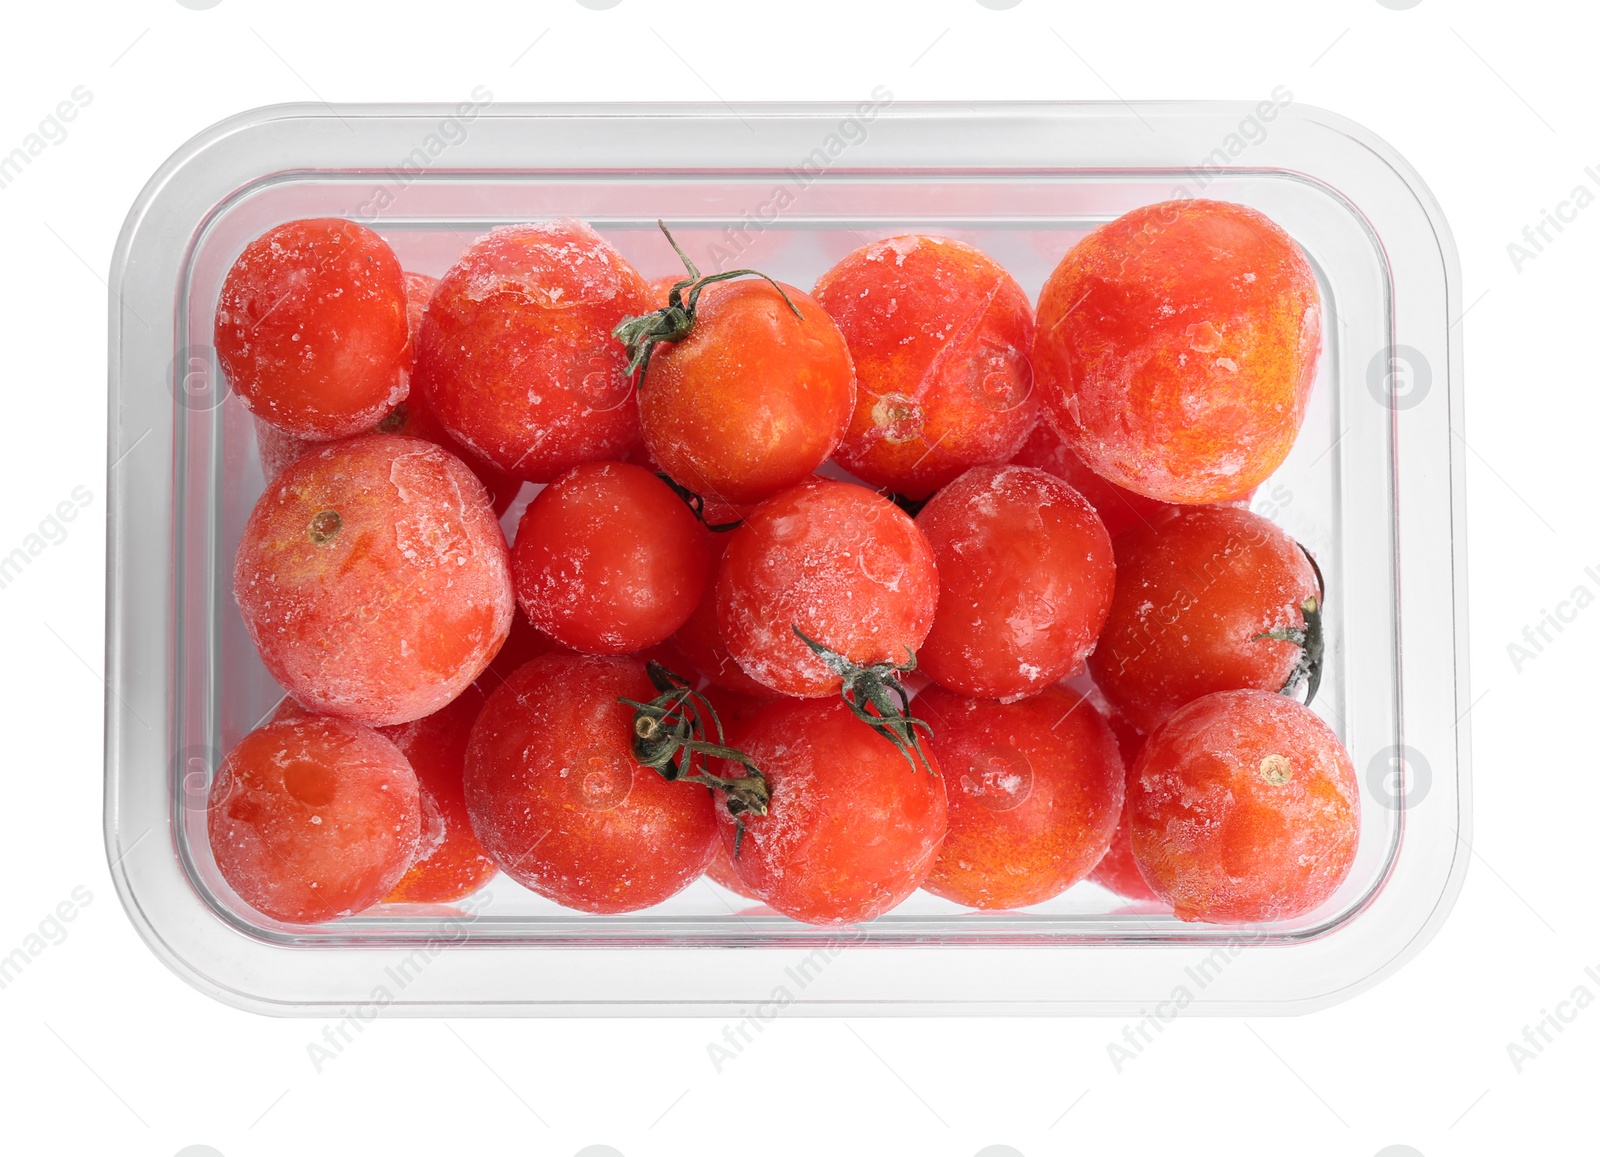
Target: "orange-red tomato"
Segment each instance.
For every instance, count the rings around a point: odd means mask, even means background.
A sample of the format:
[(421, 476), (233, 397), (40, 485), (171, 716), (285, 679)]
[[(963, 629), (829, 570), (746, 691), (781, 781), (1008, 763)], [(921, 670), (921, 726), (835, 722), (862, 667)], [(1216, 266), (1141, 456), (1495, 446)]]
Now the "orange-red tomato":
[(1064, 482), (1040, 470), (1008, 465), (975, 467), (933, 497), (916, 519), (932, 548), (939, 576), (938, 611), (918, 657), (920, 669), (933, 681), (953, 691), (981, 698), (1012, 699), (1037, 692), (1073, 672), (1093, 647), (1111, 603), (1115, 573), (1110, 540), (1089, 502)]
[(689, 617), (672, 637), (670, 644), (693, 673), (705, 678), (713, 687), (759, 699), (771, 699), (776, 692), (745, 673), (728, 649), (717, 612), (717, 589), (722, 560), (731, 537), (728, 532), (711, 535), (712, 562), (704, 592)]
[(349, 720), (291, 715), (250, 732), (225, 758), (211, 787), (207, 817), (209, 841), (217, 867), (231, 888), (256, 911), (285, 923), (312, 924), (358, 913), (383, 899), (403, 876), (417, 852), (421, 830), (421, 808), (417, 777), (396, 745), (369, 728)]
[(738, 530), (731, 532), (718, 577), (718, 620), (729, 653), (754, 681), (787, 695), (818, 697), (838, 693), (842, 680), (796, 633), (796, 629), (857, 665), (906, 664), (927, 637), (940, 594), (930, 545), (914, 522), (885, 497), (855, 484), (819, 479), (801, 484), (763, 503)]
[(967, 698), (934, 686), (915, 699), (914, 714), (928, 722), (932, 733), (925, 741), (945, 773), (949, 810), (948, 832), (924, 889), (959, 903), (983, 909), (1008, 909), (1044, 902), (1088, 875), (1106, 852), (1122, 808), (1125, 772), (1114, 736), (1096, 708), (1084, 698), (1056, 685), (1029, 699), (1009, 704)]
[[(832, 454), (844, 432), (855, 403), (855, 376), (845, 339), (831, 319), (810, 296), (786, 284), (782, 294), (768, 282), (756, 279), (712, 284), (700, 296), (692, 328), (682, 341), (656, 344), (646, 368), (638, 400), (645, 442), (652, 456), (673, 479), (710, 502), (743, 505), (758, 502), (805, 479)], [(800, 311), (797, 318), (783, 295)]]
[(473, 243), (441, 280), (423, 318), (417, 363), (418, 385), (441, 422), (468, 450), (499, 469), (526, 481), (547, 482), (580, 463), (619, 458), (639, 441), (638, 411), (627, 356), (610, 331), (622, 318), (651, 309), (653, 298), (646, 281), (605, 241), (582, 221), (560, 220), (498, 228)]
[(1267, 636), (1307, 630), (1308, 616), (1319, 613), (1321, 596), (1317, 573), (1293, 539), (1268, 520), (1241, 508), (1220, 506), (1177, 509), (1149, 526), (1131, 528), (1114, 541), (1118, 575), (1111, 609), (1088, 667), (1104, 696), (1137, 727), (1149, 731), (1184, 704), (1212, 692), (1248, 688), (1280, 692), (1302, 668), (1306, 647), (1290, 639)]
[(1143, 880), (1185, 920), (1232, 924), (1289, 919), (1314, 910), (1333, 894), (1354, 864), (1359, 828), (1359, 787), (1351, 761), (1336, 735), (1310, 709), (1284, 696), (1263, 690), (1224, 691), (1196, 700), (1172, 715), (1146, 742), (1130, 778), (1128, 808), (1133, 850)]
[(235, 560), (233, 589), (245, 626), (269, 671), (290, 694), (314, 711), (386, 726), (418, 719), (444, 707), (481, 673), (506, 639), (514, 609), (507, 545), (482, 485), (465, 464), (435, 444), (416, 439), (375, 433), (334, 443), (290, 465), (264, 492), (246, 523)]
[(617, 701), (623, 697), (646, 703), (657, 695), (640, 661), (629, 658), (547, 654), (524, 665), (489, 699), (473, 728), (466, 759), (465, 792), (473, 829), (502, 870), (524, 886), (567, 907), (598, 913), (628, 912), (655, 905), (678, 892), (705, 872), (717, 837), (715, 809), (709, 789), (692, 782), (671, 782), (632, 756), (634, 710)]
[(1071, 448), (1095, 473), (1134, 492), (1169, 502), (1197, 504), (1229, 500), (1264, 481), (1288, 455), (1305, 414), (1321, 343), (1321, 305), (1313, 269), (1294, 241), (1266, 216), (1245, 206), (1206, 200), (1164, 202), (1136, 209), (1090, 233), (1066, 255), (1041, 292), (1032, 362), (1047, 416)]
[(627, 463), (597, 462), (575, 467), (541, 491), (527, 507), (520, 522), (512, 552), (512, 569), (519, 601), (533, 626), (564, 646), (590, 654), (627, 654), (662, 642), (686, 621), (704, 593), (710, 562), (709, 535), (677, 495), (648, 470)]
[[(1089, 877), (1092, 881), (1127, 899), (1142, 902), (1153, 902), (1159, 900), (1139, 872), (1132, 850), (1126, 796), (1117, 827), (1106, 852)], [(1117, 740), (1123, 763), (1130, 776), (1146, 737), (1116, 711), (1110, 711), (1104, 716)]]
[(418, 777), (423, 828), (416, 858), (402, 879), (385, 898), (386, 902), (447, 903), (466, 897), (486, 884), (499, 870), (473, 832), (466, 808), (463, 783), (465, 755), (471, 728), (485, 702), (486, 695), (474, 684), (439, 712), (410, 723), (379, 729), (400, 751)]
[[(856, 717), (841, 699), (801, 701), (784, 700), (768, 705), (738, 733), (740, 748), (765, 775), (771, 795), (767, 814), (742, 816), (746, 829), (732, 864), (746, 887), (774, 910), (810, 924), (837, 925), (868, 920), (894, 907), (923, 884), (947, 827), (945, 788), (936, 759), (909, 761), (895, 744)], [(719, 808), (725, 849), (735, 851), (735, 819)], [(736, 778), (744, 769), (724, 762), (721, 773)]]
[(856, 403), (848, 430), (835, 455), (838, 461), (865, 481), (913, 499), (923, 499), (971, 466), (1005, 461), (1014, 454), (1039, 417), (1029, 358), (1033, 337), (1033, 310), (1025, 292), (998, 263), (971, 246), (941, 236), (905, 235), (869, 244), (847, 255), (818, 280), (813, 295), (843, 331), (857, 375)]
[(227, 274), (218, 302), (213, 336), (219, 360), (232, 389), (250, 412), (300, 439), (327, 440), (365, 431), (408, 395), (412, 357), (404, 273), (388, 244), (372, 230), (347, 220), (327, 218), (294, 221), (278, 226), (246, 246)]

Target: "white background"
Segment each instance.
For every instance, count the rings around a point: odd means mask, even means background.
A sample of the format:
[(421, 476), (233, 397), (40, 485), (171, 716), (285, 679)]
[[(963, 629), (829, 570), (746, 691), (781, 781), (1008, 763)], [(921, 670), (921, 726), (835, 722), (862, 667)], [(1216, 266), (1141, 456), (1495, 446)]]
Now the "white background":
[[(0, 193), (0, 325), (7, 369), (0, 381), (0, 555), (11, 550), (80, 485), (92, 496), (66, 535), (0, 593), (0, 681), (8, 756), (0, 775), (0, 956), (18, 945), (77, 887), (91, 895), (66, 932), (0, 993), (0, 1149), (17, 1153), (220, 1154), (573, 1153), (600, 1144), (632, 1157), (655, 1153), (1115, 1153), (1478, 1154), (1591, 1151), (1600, 1007), (1586, 1007), (1519, 1073), (1506, 1047), (1580, 985), (1600, 998), (1595, 829), (1600, 810), (1593, 700), (1600, 611), (1587, 609), (1519, 673), (1506, 646), (1581, 585), (1600, 593), (1600, 535), (1596, 535), (1596, 269), (1600, 267), (1600, 207), (1585, 210), (1519, 272), (1506, 246), (1582, 184), (1600, 192), (1600, 115), (1588, 5), (1351, 0), (1308, 5), (1182, 0), (1072, 6), (1027, 0), (1000, 12), (970, 0), (872, 6), (857, 0), (698, 3), (627, 0), (601, 12), (568, 0), (444, 4), (225, 0), (201, 12), (171, 0), (7, 5), (0, 76), (0, 155), (82, 84), (93, 96), (67, 133)], [(1367, 125), (1407, 155), (1445, 206), (1464, 262), (1476, 811), (1473, 861), (1456, 912), (1419, 958), (1375, 989), (1330, 1011), (1294, 1019), (1180, 1019), (1119, 1075), (1106, 1052), (1122, 1021), (778, 1021), (719, 1075), (706, 1055), (718, 1021), (378, 1021), (319, 1075), (306, 1053), (322, 1022), (263, 1019), (212, 1003), (165, 970), (137, 938), (110, 888), (100, 830), (106, 269), (125, 210), (155, 166), (196, 131), (243, 108), (282, 101), (460, 100), (482, 83), (500, 100), (861, 99), (882, 83), (900, 99), (1264, 98), (1278, 85)]]

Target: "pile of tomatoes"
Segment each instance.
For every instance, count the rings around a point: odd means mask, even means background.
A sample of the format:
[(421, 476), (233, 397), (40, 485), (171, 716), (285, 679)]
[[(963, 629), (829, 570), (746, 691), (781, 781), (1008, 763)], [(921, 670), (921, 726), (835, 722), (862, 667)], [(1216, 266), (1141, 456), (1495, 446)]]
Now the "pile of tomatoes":
[[(972, 246), (939, 236), (903, 235), (865, 245), (822, 274), (810, 294), (751, 270), (699, 273), (648, 282), (594, 229), (571, 219), (499, 228), (470, 245), (441, 280), (405, 272), (381, 236), (345, 219), (294, 220), (249, 244), (227, 276), (216, 314), (216, 349), (232, 389), (256, 420), (266, 486), (238, 545), (233, 587), (245, 625), (286, 699), (222, 761), (212, 784), (207, 824), (216, 868), (245, 904), (282, 923), (319, 923), (385, 903), (457, 901), (498, 873), (586, 913), (623, 913), (658, 904), (703, 875), (792, 919), (834, 926), (878, 917), (920, 888), (979, 910), (1040, 904), (1085, 878), (1190, 920), (1238, 923), (1293, 918), (1326, 902), (1351, 868), (1359, 824), (1357, 782), (1341, 743), (1307, 706), (1320, 674), (1324, 581), (1309, 553), (1246, 504), (1296, 439), (1321, 351), (1321, 306), (1310, 264), (1286, 234), (1256, 210), (1217, 201), (1145, 206), (1094, 231), (1063, 256), (1035, 304), (1004, 268)], [(535, 484), (509, 543), (498, 518)]]

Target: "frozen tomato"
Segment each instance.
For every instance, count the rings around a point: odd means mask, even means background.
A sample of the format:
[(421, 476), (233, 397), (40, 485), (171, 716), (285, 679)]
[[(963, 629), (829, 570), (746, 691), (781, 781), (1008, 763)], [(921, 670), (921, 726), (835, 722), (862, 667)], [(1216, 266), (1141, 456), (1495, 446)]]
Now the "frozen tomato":
[(402, 753), (387, 739), (355, 721), (301, 715), (270, 722), (246, 736), (225, 758), (211, 787), (207, 817), (209, 841), (219, 872), (239, 897), (260, 913), (285, 923), (312, 924), (358, 913), (383, 899), (404, 875), (417, 852), (422, 824), (418, 780)]
[(1141, 207), (1093, 231), (1069, 252), (1049, 278), (1040, 297), (1032, 363), (1047, 415), (1077, 456), (1100, 476), (1138, 493), (1171, 502), (1197, 504), (1227, 500), (1247, 491), (1269, 476), (1287, 456), (1304, 418), (1321, 344), (1320, 299), (1312, 267), (1291, 238), (1263, 214), (1242, 205), (1190, 199)]
[(412, 361), (404, 273), (388, 244), (369, 228), (341, 219), (310, 219), (279, 225), (248, 245), (227, 274), (217, 306), (214, 339), (219, 361), (232, 389), (250, 412), (299, 438), (326, 440), (366, 431), (407, 395)]
[(645, 280), (606, 242), (582, 221), (559, 221), (497, 228), (470, 246), (440, 282), (423, 319), (416, 370), (418, 386), (445, 427), (471, 452), (499, 469), (524, 480), (546, 482), (583, 462), (618, 458), (639, 441), (638, 411), (626, 355), (609, 333), (623, 317), (649, 309), (654, 302)]
[(838, 925), (871, 919), (891, 909), (920, 887), (931, 868), (947, 823), (945, 786), (935, 758), (908, 759), (894, 743), (857, 717), (842, 699), (819, 701), (779, 701), (765, 707), (739, 734), (739, 747), (765, 775), (771, 796), (767, 814), (746, 816), (744, 837), (736, 841), (735, 819), (719, 811), (724, 843), (740, 878), (754, 894), (778, 912), (810, 924)]
[(415, 772), (419, 784), (422, 824), (417, 856), (408, 871), (386, 898), (387, 902), (448, 903), (472, 894), (496, 874), (497, 866), (484, 850), (473, 831), (467, 814), (463, 784), (465, 755), (471, 728), (485, 702), (485, 694), (474, 684), (443, 709), (420, 720), (379, 730), (397, 747)]
[(1247, 688), (1287, 692), (1305, 678), (1315, 682), (1321, 657), (1321, 593), (1318, 572), (1293, 539), (1269, 521), (1249, 511), (1232, 507), (1203, 507), (1178, 510), (1150, 525), (1132, 528), (1116, 539), (1117, 582), (1109, 616), (1089, 665), (1098, 688), (1137, 727), (1149, 731), (1184, 704), (1211, 692)]
[(711, 534), (712, 563), (705, 591), (692, 613), (671, 639), (671, 644), (691, 671), (705, 678), (713, 687), (761, 699), (771, 698), (774, 692), (745, 673), (728, 649), (717, 612), (717, 578), (730, 537), (728, 533)]
[(1039, 422), (1012, 460), (1013, 464), (1040, 469), (1065, 481), (1086, 498), (1099, 516), (1109, 535), (1114, 538), (1127, 528), (1151, 522), (1164, 512), (1172, 508), (1172, 504), (1145, 497), (1105, 480), (1085, 466), (1047, 422)]
[(566, 649), (532, 625), (520, 610), (514, 616), (506, 641), (477, 681), (477, 685), (487, 694), (492, 693), (520, 667), (528, 661), (545, 654)]
[(973, 699), (933, 686), (915, 699), (915, 715), (927, 721), (932, 734), (925, 740), (945, 774), (949, 808), (948, 832), (924, 889), (958, 903), (981, 909), (1008, 909), (1044, 902), (1088, 875), (1106, 851), (1122, 808), (1125, 772), (1115, 738), (1093, 703), (1062, 687), (1051, 687), (1033, 698), (1009, 704)]
[(979, 698), (1011, 699), (1036, 692), (1073, 672), (1092, 648), (1110, 607), (1115, 571), (1109, 537), (1090, 504), (1068, 484), (1040, 470), (1015, 466), (984, 466), (971, 469), (932, 498), (916, 519), (933, 549), (939, 576), (939, 609), (919, 656), (919, 668), (932, 680), (948, 689)]
[[(1101, 886), (1127, 899), (1142, 902), (1150, 902), (1159, 900), (1140, 874), (1132, 850), (1126, 797), (1116, 830), (1105, 854), (1090, 875), (1090, 879)], [(1117, 740), (1123, 763), (1130, 775), (1146, 737), (1113, 710), (1105, 717)]]
[(858, 485), (818, 479), (795, 487), (761, 504), (739, 529), (731, 532), (718, 577), (718, 619), (728, 651), (747, 674), (764, 686), (788, 695), (818, 697), (839, 692), (842, 678), (801, 638), (797, 631), (860, 667), (908, 662), (928, 634), (940, 593), (933, 552), (917, 525), (885, 497)]
[(712, 857), (704, 873), (720, 886), (738, 895), (751, 900), (760, 900), (740, 878), (728, 850), (720, 839), (715, 841)]
[(234, 591), (244, 622), (268, 669), (287, 691), (313, 710), (381, 725), (409, 722), (441, 709), (479, 675), (507, 637), (514, 610), (507, 545), (480, 481), (461, 461), (433, 443), (390, 435), (368, 435), (335, 443), (294, 463), (262, 495), (245, 526), (234, 564)]
[(661, 643), (686, 621), (704, 592), (710, 561), (708, 534), (680, 498), (657, 477), (639, 466), (613, 462), (578, 465), (540, 492), (527, 507), (520, 522), (511, 558), (519, 603), (535, 627), (563, 645), (591, 654), (624, 654)]
[(466, 801), (474, 830), (501, 869), (524, 886), (565, 906), (595, 913), (627, 912), (654, 905), (677, 893), (704, 872), (717, 839), (714, 800), (707, 788), (691, 782), (670, 782), (658, 771), (637, 761), (633, 747), (635, 712), (618, 699), (649, 702), (657, 695), (641, 661), (625, 658), (548, 654), (526, 664), (491, 696), (473, 729), (466, 760)]
[(704, 282), (685, 257), (694, 285), (664, 307), (620, 326), (617, 335), (643, 373), (638, 401), (645, 442), (652, 456), (674, 480), (713, 503), (754, 504), (804, 479), (831, 456), (844, 432), (855, 403), (855, 375), (844, 336), (816, 301), (796, 288), (763, 280), (719, 281), (747, 271), (713, 275)]
[(1309, 708), (1273, 692), (1242, 690), (1216, 693), (1190, 703), (1170, 717), (1147, 741), (1129, 780), (1129, 814), (1133, 850), (1143, 879), (1184, 920), (1240, 924), (1285, 919), (1311, 912), (1331, 896), (1349, 872), (1357, 850), (1359, 822), (1358, 786), (1351, 760), (1335, 734)]
[(844, 333), (857, 376), (856, 401), (849, 428), (835, 455), (839, 462), (867, 482), (913, 499), (923, 499), (971, 466), (1005, 461), (1016, 452), (1038, 417), (1029, 356), (1033, 338), (1033, 311), (1027, 295), (1005, 270), (981, 251), (955, 240), (934, 236), (907, 235), (869, 244), (846, 256), (817, 282), (813, 295)]

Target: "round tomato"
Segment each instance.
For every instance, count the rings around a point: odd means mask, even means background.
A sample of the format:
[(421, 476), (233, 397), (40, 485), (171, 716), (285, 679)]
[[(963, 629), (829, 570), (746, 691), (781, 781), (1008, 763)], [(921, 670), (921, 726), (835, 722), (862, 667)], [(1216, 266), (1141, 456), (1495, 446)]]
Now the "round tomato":
[[(910, 759), (893, 743), (856, 717), (847, 703), (834, 699), (806, 701), (782, 700), (767, 706), (739, 732), (740, 748), (766, 777), (770, 798), (766, 814), (744, 816), (745, 834), (738, 840), (735, 819), (719, 810), (723, 842), (744, 885), (774, 910), (812, 925), (839, 925), (868, 920), (893, 908), (923, 884), (947, 827), (945, 788), (935, 759)], [(727, 763), (727, 774), (738, 778), (743, 769)]]
[(609, 332), (626, 316), (649, 309), (653, 299), (646, 281), (605, 241), (582, 221), (558, 220), (538, 224), (499, 227), (472, 244), (445, 275), (426, 309), (418, 342), (417, 383), (444, 427), (479, 458), (520, 479), (545, 483), (581, 463), (619, 458), (639, 441), (638, 411), (627, 356)]
[(912, 499), (923, 499), (971, 466), (1005, 461), (1016, 452), (1039, 415), (1029, 358), (1033, 337), (1033, 311), (1026, 293), (1000, 265), (970, 245), (937, 236), (908, 235), (868, 244), (845, 257), (818, 280), (813, 295), (844, 333), (858, 378), (854, 415), (836, 454), (837, 461), (869, 483)]
[(982, 909), (1010, 909), (1046, 901), (1088, 875), (1106, 852), (1122, 808), (1125, 772), (1115, 738), (1094, 705), (1063, 687), (1051, 687), (1035, 697), (1009, 704), (971, 699), (934, 686), (916, 697), (915, 712), (932, 730), (926, 741), (946, 776), (949, 811), (947, 835), (923, 888), (958, 903)]
[(1309, 709), (1283, 695), (1242, 689), (1211, 694), (1180, 709), (1148, 739), (1130, 777), (1128, 808), (1133, 850), (1143, 880), (1185, 920), (1232, 924), (1289, 919), (1314, 910), (1334, 893), (1354, 863), (1359, 830), (1359, 788), (1349, 756), (1334, 733)]
[(1305, 678), (1315, 679), (1320, 657), (1321, 579), (1308, 557), (1290, 537), (1271, 522), (1247, 510), (1230, 507), (1202, 507), (1176, 510), (1152, 525), (1132, 528), (1116, 539), (1117, 582), (1109, 616), (1088, 666), (1101, 692), (1134, 726), (1150, 731), (1180, 706), (1211, 692), (1247, 688), (1284, 692)]
[(286, 923), (312, 924), (358, 913), (385, 898), (409, 869), (418, 850), (422, 815), (417, 777), (396, 745), (371, 729), (349, 720), (289, 714), (249, 733), (225, 758), (211, 787), (207, 816), (209, 841), (219, 872), (238, 896), (261, 914)]
[(512, 566), (518, 599), (533, 626), (564, 646), (591, 654), (625, 654), (661, 643), (686, 621), (704, 593), (710, 561), (709, 534), (684, 504), (659, 478), (637, 465), (611, 462), (577, 466), (541, 491), (527, 507), (520, 522), (512, 552)]
[(290, 465), (259, 499), (243, 530), (234, 565), (234, 592), (245, 626), (269, 671), (289, 693), (312, 710), (386, 726), (418, 719), (444, 707), (481, 673), (506, 639), (515, 609), (506, 542), (481, 483), (461, 461), (432, 442), (375, 433), (334, 443)]
[(670, 644), (691, 670), (706, 679), (713, 687), (759, 699), (771, 699), (775, 692), (746, 674), (729, 651), (717, 611), (717, 579), (730, 537), (728, 533), (711, 534), (712, 563), (704, 593), (689, 617), (672, 637)]
[(408, 395), (412, 357), (404, 273), (388, 244), (371, 230), (350, 221), (329, 218), (294, 221), (276, 227), (247, 245), (228, 272), (217, 304), (214, 339), (219, 361), (232, 389), (251, 413), (298, 438), (326, 440), (364, 432)]
[(940, 592), (933, 554), (919, 527), (887, 498), (858, 485), (819, 479), (794, 487), (760, 505), (739, 529), (731, 532), (718, 577), (717, 616), (729, 653), (755, 682), (788, 695), (818, 697), (840, 692), (842, 677), (804, 640), (809, 638), (859, 667), (907, 663), (928, 634)]
[(1032, 362), (1048, 418), (1080, 459), (1100, 476), (1138, 493), (1169, 502), (1197, 504), (1228, 500), (1258, 485), (1283, 462), (1297, 435), (1307, 407), (1321, 345), (1321, 304), (1313, 268), (1292, 239), (1263, 214), (1242, 205), (1190, 199), (1143, 206), (1091, 232), (1066, 255), (1041, 292)]
[(951, 690), (979, 698), (1012, 699), (1037, 692), (1073, 672), (1093, 646), (1111, 602), (1115, 572), (1110, 541), (1091, 505), (1069, 485), (1043, 471), (1017, 466), (974, 467), (933, 497), (916, 519), (932, 547), (939, 578), (938, 612), (919, 656), (919, 668), (935, 682)]
[(549, 653), (526, 664), (490, 697), (472, 730), (466, 759), (465, 794), (473, 829), (502, 870), (522, 885), (567, 907), (595, 913), (628, 912), (652, 906), (677, 893), (704, 872), (716, 841), (716, 811), (710, 790), (696, 783), (668, 781), (659, 771), (639, 763), (633, 750), (635, 711), (618, 699), (650, 702), (657, 694), (640, 660)]

